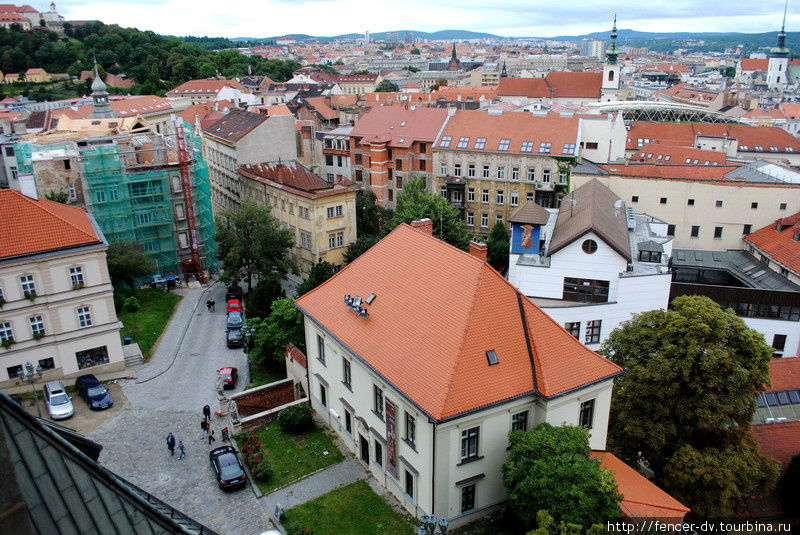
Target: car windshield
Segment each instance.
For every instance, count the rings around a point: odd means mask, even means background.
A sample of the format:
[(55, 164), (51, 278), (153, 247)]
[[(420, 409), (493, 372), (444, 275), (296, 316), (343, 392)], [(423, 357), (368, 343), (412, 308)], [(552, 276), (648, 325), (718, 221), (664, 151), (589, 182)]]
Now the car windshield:
[(231, 375), (227, 374), (221, 374), (220, 377), (225, 381), (230, 381), (231, 379)]
[(95, 386), (88, 388), (87, 392), (88, 396), (93, 397), (100, 397), (104, 396), (107, 392), (107, 390), (102, 386), (97, 385), (99, 386)]
[(223, 479), (235, 478), (241, 476), (243, 472), (234, 454), (226, 454), (219, 457), (218, 461), (220, 466), (220, 472)]
[(65, 393), (61, 392), (50, 397), (50, 404), (54, 406), (61, 405), (69, 403), (69, 397)]

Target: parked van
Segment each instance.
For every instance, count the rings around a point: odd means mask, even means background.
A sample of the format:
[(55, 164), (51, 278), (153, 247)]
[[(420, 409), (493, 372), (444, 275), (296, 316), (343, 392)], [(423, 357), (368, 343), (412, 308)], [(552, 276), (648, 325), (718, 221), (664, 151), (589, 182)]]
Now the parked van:
[(60, 381), (50, 381), (44, 385), (43, 394), (49, 415), (53, 419), (64, 419), (73, 416), (74, 412), (74, 408), (70, 397), (67, 393), (63, 385)]

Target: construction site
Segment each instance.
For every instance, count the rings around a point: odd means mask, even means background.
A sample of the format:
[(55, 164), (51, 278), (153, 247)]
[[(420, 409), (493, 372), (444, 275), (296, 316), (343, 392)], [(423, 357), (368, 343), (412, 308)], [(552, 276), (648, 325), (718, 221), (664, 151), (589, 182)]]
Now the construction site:
[(17, 144), (16, 151), (20, 175), (27, 173), (34, 176), (39, 194), (43, 196), (55, 191), (68, 193), (69, 204), (83, 206), (93, 215), (109, 243), (138, 242), (156, 265), (155, 281), (171, 276), (204, 281), (217, 270), (216, 247), (207, 167), (202, 157), (200, 142), (190, 125), (178, 119), (167, 134), (154, 133), (146, 124), (132, 123), (122, 130), (118, 122), (88, 119), (86, 127), (58, 129), (31, 136)]

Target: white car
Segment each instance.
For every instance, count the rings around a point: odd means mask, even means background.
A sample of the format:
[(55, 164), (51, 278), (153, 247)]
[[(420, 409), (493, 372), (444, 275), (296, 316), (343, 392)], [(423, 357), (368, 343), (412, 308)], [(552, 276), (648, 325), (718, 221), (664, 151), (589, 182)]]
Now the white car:
[(68, 418), (74, 415), (74, 410), (71, 398), (67, 393), (60, 381), (51, 381), (46, 383), (43, 389), (43, 394), (50, 417), (55, 420)]

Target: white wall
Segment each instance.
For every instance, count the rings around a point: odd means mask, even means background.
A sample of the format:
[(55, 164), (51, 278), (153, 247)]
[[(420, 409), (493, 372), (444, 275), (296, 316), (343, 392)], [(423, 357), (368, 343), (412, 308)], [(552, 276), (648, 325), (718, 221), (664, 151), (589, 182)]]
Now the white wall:
[(783, 357), (789, 357), (800, 356), (800, 322), (783, 320), (742, 317), (745, 323), (751, 328), (763, 334), (767, 344), (772, 346), (774, 335), (778, 334), (782, 334), (787, 336), (783, 352), (782, 350)]

